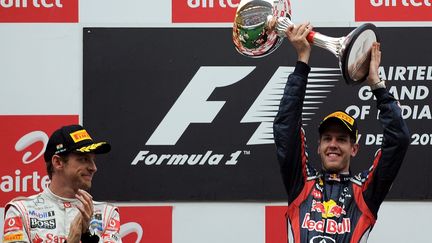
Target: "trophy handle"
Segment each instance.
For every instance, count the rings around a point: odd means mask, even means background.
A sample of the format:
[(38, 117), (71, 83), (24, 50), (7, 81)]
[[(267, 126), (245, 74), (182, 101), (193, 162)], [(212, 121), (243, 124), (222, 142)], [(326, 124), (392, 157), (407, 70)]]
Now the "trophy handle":
[[(351, 85), (360, 83), (366, 80), (369, 72), (370, 54), (371, 48), (374, 42), (379, 42), (379, 36), (376, 34), (377, 30), (376, 26), (370, 23), (365, 23), (355, 29), (346, 36), (337, 38), (324, 35), (318, 32), (312, 31), (306, 37), (309, 43), (327, 50), (334, 54), (338, 58), (340, 67), (343, 77), (347, 84)], [(274, 29), (274, 30), (280, 38), (286, 37), (286, 31), (293, 23), (289, 18), (283, 17), (269, 17), (268, 25), (269, 29)]]
[[(311, 30), (306, 38), (308, 42), (312, 44), (325, 49), (333, 53), (336, 57), (340, 57), (340, 50), (342, 46), (341, 45), (345, 37), (338, 38), (330, 37)], [(295, 24), (289, 19), (282, 17), (278, 17), (280, 18), (275, 18), (274, 30), (277, 32), (278, 36), (282, 37), (286, 37), (286, 31), (290, 26)]]

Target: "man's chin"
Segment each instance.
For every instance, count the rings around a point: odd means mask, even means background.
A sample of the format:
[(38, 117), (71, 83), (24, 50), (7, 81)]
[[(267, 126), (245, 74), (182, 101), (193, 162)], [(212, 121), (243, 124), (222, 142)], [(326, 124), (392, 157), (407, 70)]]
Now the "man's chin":
[(341, 170), (338, 166), (324, 166), (324, 170), (328, 173), (340, 173), (340, 169)]
[(83, 183), (82, 185), (81, 183), (80, 189), (88, 191), (86, 190), (89, 190), (91, 187), (91, 183)]

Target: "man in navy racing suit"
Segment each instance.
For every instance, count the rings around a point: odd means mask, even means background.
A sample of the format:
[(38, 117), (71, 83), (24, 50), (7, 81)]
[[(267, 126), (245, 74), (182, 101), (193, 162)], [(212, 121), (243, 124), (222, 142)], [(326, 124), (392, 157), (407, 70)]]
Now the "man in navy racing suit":
[(284, 183), (288, 196), (288, 207), (287, 216), (288, 242), (303, 243), (331, 243), (366, 242), (377, 218), (377, 214), (380, 206), (388, 192), (399, 170), (409, 144), (409, 134), (408, 129), (401, 115), (401, 110), (395, 98), (386, 90), (385, 82), (379, 79), (378, 70), (381, 58), (379, 43), (374, 43), (371, 50), (371, 59), (368, 76), (365, 82), (371, 89), (377, 101), (377, 107), (380, 112), (379, 121), (383, 129), (383, 139), (381, 150), (376, 154), (371, 168), (357, 175), (352, 175), (349, 170), (351, 158), (355, 156), (359, 150), (357, 125), (355, 119), (343, 111), (335, 111), (324, 118), (319, 127), (319, 134), (318, 153), (321, 159), (322, 168), (318, 171), (308, 163), (304, 132), (302, 128), (302, 109), (306, 91), (307, 79), (310, 69), (308, 65), (311, 47), (306, 38), (312, 27), (308, 24), (302, 24), (296, 27), (292, 26), (286, 31), (286, 35), (297, 51), (298, 59), (294, 72), (289, 76), (274, 124), (274, 136), (277, 149), (277, 155)]

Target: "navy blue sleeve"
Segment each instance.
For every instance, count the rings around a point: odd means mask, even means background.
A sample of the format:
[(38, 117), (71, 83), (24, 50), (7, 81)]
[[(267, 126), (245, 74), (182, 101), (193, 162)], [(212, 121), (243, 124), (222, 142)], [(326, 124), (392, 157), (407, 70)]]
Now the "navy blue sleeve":
[(306, 169), (306, 155), (304, 141), (304, 134), (302, 130), (302, 112), (306, 89), (307, 77), (310, 71), (310, 67), (306, 64), (302, 62), (297, 62), (294, 72), (288, 78), (276, 117), (273, 125), (275, 142), (277, 151), (277, 156), (280, 167), (283, 180), (288, 196), (288, 202), (292, 202), (299, 194), (304, 186)]
[(367, 179), (363, 187), (363, 195), (366, 203), (376, 218), (379, 207), (388, 193), (392, 184), (395, 179), (400, 168), (409, 145), (410, 139), (410, 135), (406, 124), (402, 117), (401, 109), (397, 100), (385, 89), (381, 88), (373, 91), (373, 92), (377, 99), (377, 108), (380, 110), (379, 119), (383, 129), (383, 142), (381, 146), (381, 150), (377, 155), (367, 177)]

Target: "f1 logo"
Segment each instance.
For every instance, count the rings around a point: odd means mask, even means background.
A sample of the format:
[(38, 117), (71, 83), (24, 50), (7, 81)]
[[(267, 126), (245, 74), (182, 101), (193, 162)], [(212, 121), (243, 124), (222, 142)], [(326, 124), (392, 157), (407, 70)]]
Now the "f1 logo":
[[(211, 123), (226, 102), (224, 101), (206, 101), (216, 88), (223, 87), (233, 84), (241, 80), (251, 73), (256, 68), (241, 66), (236, 67), (228, 66), (208, 66), (206, 67), (201, 67), (164, 118), (148, 140), (146, 145), (175, 145), (180, 137), (191, 123)], [(246, 145), (269, 144), (273, 143), (273, 137), (272, 128), (273, 120), (276, 115), (281, 97), (289, 74), (294, 71), (294, 67), (279, 67), (239, 123), (260, 123), (258, 128), (248, 141)], [(307, 122), (315, 113), (312, 111), (319, 109), (318, 105), (322, 103), (320, 100), (326, 98), (329, 91), (334, 85), (329, 83), (337, 81), (340, 76), (339, 69), (331, 68), (314, 68), (314, 73), (309, 74), (309, 81), (314, 84), (308, 84), (306, 93), (310, 93), (305, 98), (306, 102), (302, 109), (309, 111), (303, 115), (303, 120)], [(328, 71), (335, 72), (334, 74), (327, 73)]]
[(206, 101), (215, 89), (220, 87), (224, 87), (235, 83), (242, 79), (252, 72), (255, 67), (242, 67), (220, 66), (208, 66), (201, 67), (156, 129), (148, 140), (146, 145), (175, 145), (180, 137), (191, 123), (211, 123), (226, 102), (224, 101)]

